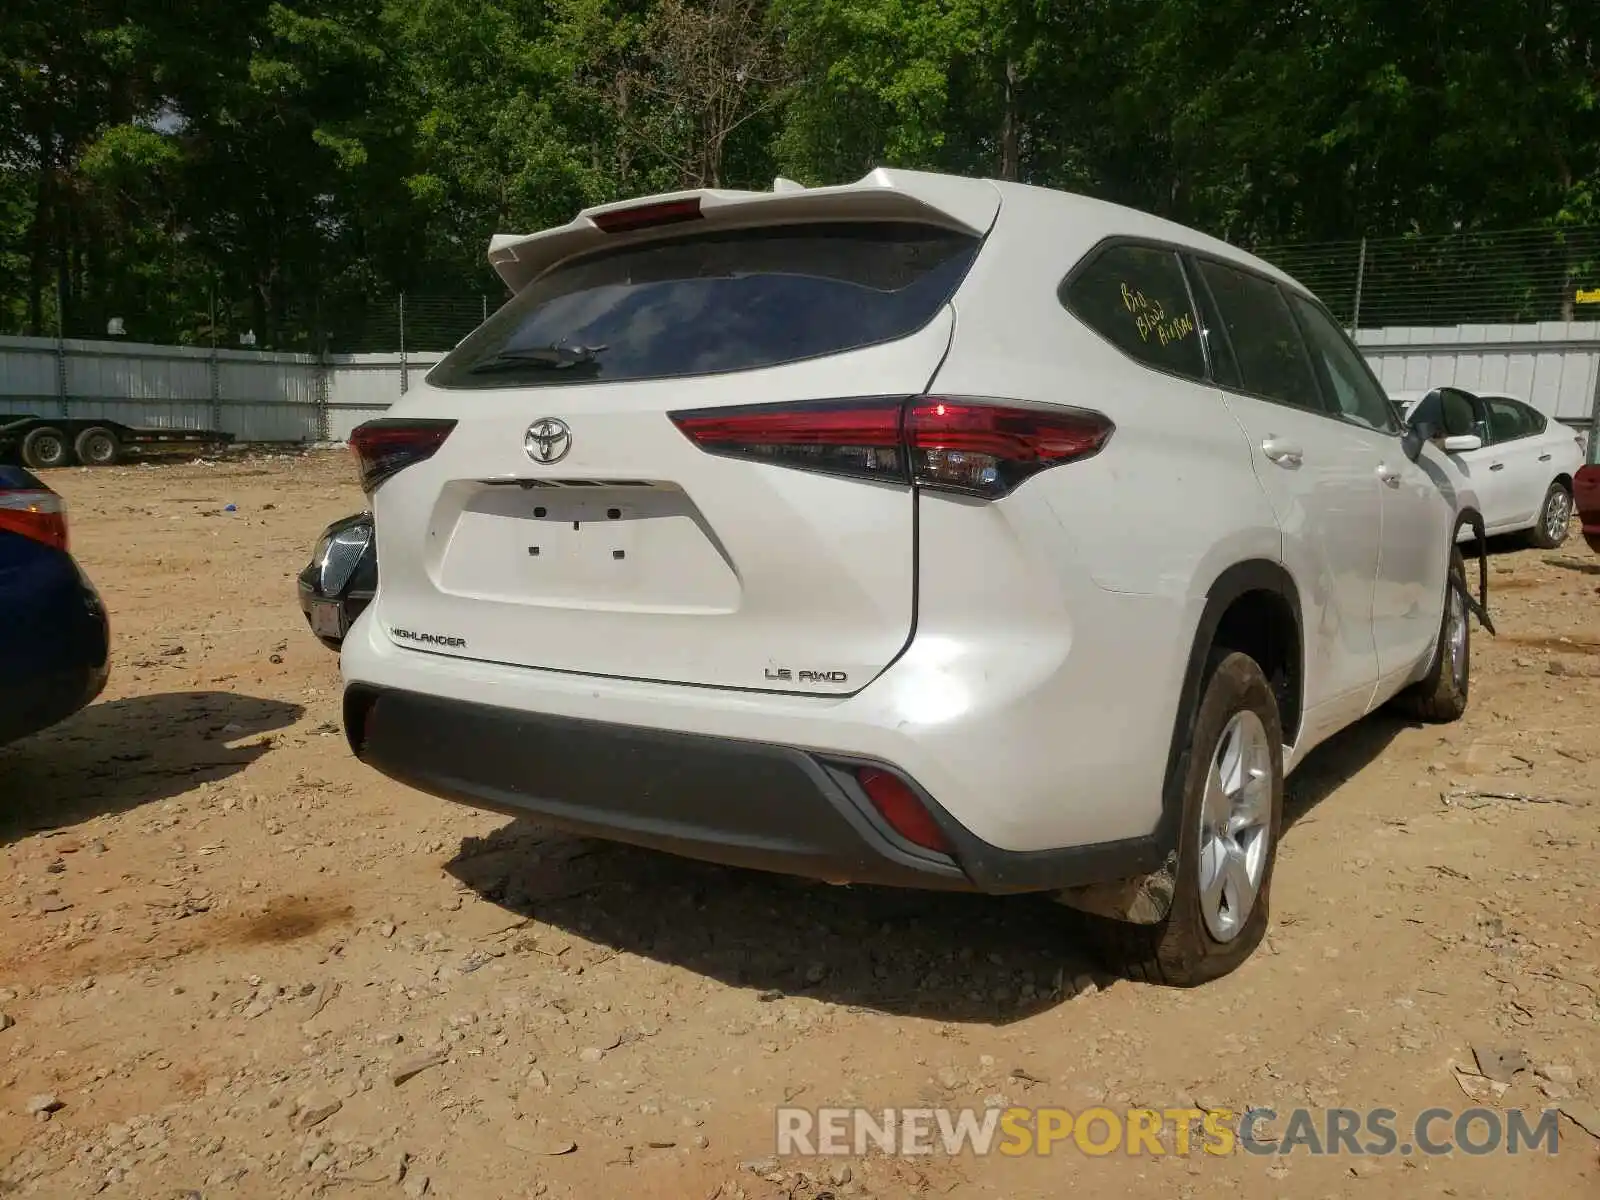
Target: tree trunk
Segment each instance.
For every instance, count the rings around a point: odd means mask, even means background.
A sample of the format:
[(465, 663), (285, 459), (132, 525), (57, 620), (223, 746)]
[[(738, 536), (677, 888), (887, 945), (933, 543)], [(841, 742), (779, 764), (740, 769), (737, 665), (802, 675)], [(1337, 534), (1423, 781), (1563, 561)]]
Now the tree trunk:
[(630, 111), (630, 87), (628, 71), (619, 72), (617, 83), (617, 176), (619, 192), (623, 197), (630, 194), (629, 179), (630, 181), (632, 139), (627, 130)]
[(1019, 123), (1017, 94), (1017, 63), (1008, 56), (1004, 73), (1004, 107), (1000, 140), (1001, 157), (1000, 166), (1000, 179), (1007, 181), (1017, 181), (1020, 176)]
[(40, 149), (35, 205), (28, 233), (29, 257), (29, 334), (38, 337), (47, 336), (50, 331), (45, 330), (44, 296), (49, 270), (52, 219), (54, 215), (53, 177), (51, 148), (53, 140), (46, 129), (37, 133)]

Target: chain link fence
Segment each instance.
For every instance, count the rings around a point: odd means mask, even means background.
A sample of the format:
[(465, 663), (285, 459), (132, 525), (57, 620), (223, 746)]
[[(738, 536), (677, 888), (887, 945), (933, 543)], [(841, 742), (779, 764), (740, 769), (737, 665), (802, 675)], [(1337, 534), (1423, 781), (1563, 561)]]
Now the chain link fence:
[[(452, 294), (379, 293), (369, 296), (327, 296), (266, 307), (218, 293), (204, 294), (198, 302), (165, 309), (158, 305), (48, 305), (42, 336), (192, 347), (203, 349), (291, 352), (315, 355), (444, 351), (450, 349), (496, 310), (508, 297), (503, 288)], [(1, 322), (0, 335), (29, 335), (32, 331), (25, 321)]]
[(1258, 246), (1254, 251), (1310, 288), (1351, 328), (1438, 327), (1600, 319), (1600, 226), (1496, 232), (1466, 231), (1449, 234), (1374, 238), (1317, 244), (1297, 243)]
[[(1600, 226), (1551, 229), (1366, 238), (1338, 242), (1263, 244), (1251, 249), (1310, 287), (1349, 328), (1438, 327), (1600, 319)], [(506, 292), (487, 278), (483, 290), (400, 294), (351, 286), (304, 301), (269, 301), (259, 296), (229, 296), (217, 285), (178, 295), (176, 287), (112, 307), (63, 300), (49, 304), (45, 336), (330, 355), (359, 353), (438, 352), (450, 349), (504, 302)], [(0, 329), (0, 333), (29, 333), (21, 327)]]

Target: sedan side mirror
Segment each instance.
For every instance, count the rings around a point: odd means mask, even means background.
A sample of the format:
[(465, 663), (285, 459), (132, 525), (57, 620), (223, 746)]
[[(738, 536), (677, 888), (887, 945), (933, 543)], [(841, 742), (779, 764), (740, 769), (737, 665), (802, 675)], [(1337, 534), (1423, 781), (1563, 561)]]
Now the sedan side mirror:
[(1479, 435), (1456, 435), (1444, 438), (1442, 442), (1442, 449), (1447, 453), (1461, 453), (1475, 451), (1482, 448), (1483, 440)]

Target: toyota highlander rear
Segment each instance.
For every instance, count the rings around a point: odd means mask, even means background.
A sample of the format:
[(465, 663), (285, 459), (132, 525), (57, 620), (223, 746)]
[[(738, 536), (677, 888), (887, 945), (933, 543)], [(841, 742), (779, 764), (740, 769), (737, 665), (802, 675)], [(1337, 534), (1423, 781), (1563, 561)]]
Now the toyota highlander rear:
[[(1151, 562), (1145, 581), (1117, 551), (1138, 511), (1115, 503), (1131, 476), (1117, 445), (1141, 446), (1151, 479), (1181, 455), (1198, 496), (1175, 530), (1233, 501), (1228, 478), (1262, 505), (1245, 442), (1214, 394), (1156, 376), (1131, 378), (1116, 350), (1068, 316), (1055, 295), (1063, 274), (1097, 236), (1093, 223), (1041, 245), (1035, 235), (1059, 198), (1022, 189), (1012, 235), (997, 239), (1000, 185), (884, 171), (842, 188), (684, 194), (592, 209), (555, 231), (494, 241), (490, 258), (515, 295), (394, 407), (351, 437), (374, 516), (380, 573), (376, 596), (342, 643), (347, 736), (362, 759), (414, 787), (612, 839), (829, 879), (1014, 890), (1124, 877), (1158, 864), (1161, 782), (1196, 603), (1167, 584), (1176, 564)], [(1114, 427), (1109, 408), (1163, 414), (1130, 434)]]
[[(906, 402), (924, 392), (950, 345), (950, 298), (978, 252), (982, 233), (934, 213), (885, 221), (866, 217), (726, 223), (695, 199), (594, 216), (608, 243), (550, 267), (440, 363), (405, 407), (429, 417), (391, 417), (361, 428), (352, 440), (373, 491), (383, 576), (374, 619), (405, 649), (530, 668), (729, 688), (835, 693), (857, 692), (898, 655), (913, 630), (916, 592), (913, 469), (967, 487), (971, 464), (917, 451), (918, 431), (954, 421), (982, 436), (986, 412)], [(395, 486), (377, 486), (403, 465)]]

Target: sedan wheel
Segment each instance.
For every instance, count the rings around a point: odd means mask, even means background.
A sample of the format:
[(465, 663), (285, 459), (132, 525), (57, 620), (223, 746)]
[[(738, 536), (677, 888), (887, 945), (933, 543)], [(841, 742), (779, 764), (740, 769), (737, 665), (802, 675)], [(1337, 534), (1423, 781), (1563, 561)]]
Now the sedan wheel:
[(1553, 549), (1562, 545), (1567, 539), (1573, 507), (1572, 495), (1560, 481), (1551, 483), (1541, 510), (1539, 521), (1533, 531), (1533, 542), (1541, 549)]

